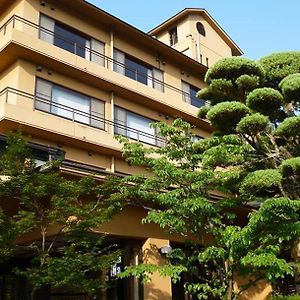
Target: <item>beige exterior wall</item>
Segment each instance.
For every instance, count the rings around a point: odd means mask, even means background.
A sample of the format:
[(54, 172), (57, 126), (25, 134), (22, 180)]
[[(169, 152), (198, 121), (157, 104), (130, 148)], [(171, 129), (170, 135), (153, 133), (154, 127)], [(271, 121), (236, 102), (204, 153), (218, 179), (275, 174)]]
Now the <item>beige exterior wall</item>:
[[(188, 16), (183, 17), (174, 23), (157, 34), (157, 39), (168, 45), (170, 44), (169, 35), (169, 30), (177, 26), (178, 42), (173, 46), (177, 51), (183, 52), (189, 49), (189, 56), (207, 66), (207, 57), (208, 59), (208, 66), (212, 66), (215, 62), (224, 57), (228, 57), (232, 56), (231, 48), (228, 45), (221, 37), (202, 14), (197, 14), (195, 13)], [(206, 32), (206, 36), (200, 35), (197, 30), (196, 25), (197, 22), (201, 22), (204, 27)]]

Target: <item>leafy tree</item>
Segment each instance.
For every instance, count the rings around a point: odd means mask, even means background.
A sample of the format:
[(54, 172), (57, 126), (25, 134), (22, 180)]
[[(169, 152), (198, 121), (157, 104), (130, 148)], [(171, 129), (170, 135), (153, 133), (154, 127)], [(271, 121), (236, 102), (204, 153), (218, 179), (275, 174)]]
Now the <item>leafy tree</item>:
[(265, 85), (272, 87), (277, 88), (280, 83), (286, 76), (300, 72), (300, 51), (291, 51), (289, 52), (284, 52), (274, 53), (269, 55), (262, 58), (258, 61), (265, 71)]
[(62, 287), (66, 290), (85, 292), (90, 294), (94, 294), (107, 285), (100, 277), (100, 272), (106, 272), (119, 256), (120, 252), (115, 245), (109, 245), (105, 243), (105, 235), (95, 234), (94, 229), (110, 219), (120, 208), (119, 202), (110, 199), (116, 179), (111, 179), (100, 185), (90, 178), (83, 178), (79, 180), (65, 178), (59, 170), (61, 161), (50, 161), (43, 170), (39, 170), (36, 166), (34, 158), (24, 138), (20, 133), (8, 135), (7, 148), (0, 156), (0, 197), (1, 201), (0, 214), (0, 258), (2, 263), (21, 252), (30, 258), (29, 266), (12, 270), (16, 274), (26, 277), (33, 287), (32, 296), (41, 288), (49, 286), (53, 288)]
[[(270, 86), (271, 71), (276, 69), (275, 58), (268, 62), (266, 58), (261, 65), (253, 61), (242, 58), (226, 58), (216, 63), (207, 73), (205, 79), (208, 87), (198, 92), (198, 98), (210, 100), (210, 106), (200, 109), (199, 117), (208, 119), (215, 131), (212, 137), (193, 142), (192, 126), (178, 119), (171, 126), (160, 123), (153, 125), (166, 140), (166, 146), (161, 148), (151, 148), (120, 138), (124, 145), (124, 155), (130, 164), (144, 167), (153, 173), (149, 176), (136, 175), (123, 179), (129, 186), (122, 188), (123, 197), (150, 210), (143, 222), (154, 222), (171, 234), (175, 233), (181, 235), (185, 243), (182, 247), (176, 247), (167, 255), (168, 259), (165, 266), (144, 265), (127, 268), (123, 276), (133, 275), (148, 279), (150, 274), (157, 271), (164, 275), (170, 275), (175, 283), (184, 273), (186, 278), (185, 291), (199, 299), (236, 299), (246, 289), (263, 279), (273, 283), (280, 278), (297, 273), (297, 263), (290, 261), (286, 255), (300, 239), (300, 203), (299, 199), (300, 185), (300, 117), (296, 115), (296, 103), (300, 97), (298, 75), (291, 75), (287, 72)], [(239, 276), (248, 276), (248, 283), (234, 289), (234, 280)], [(288, 55), (278, 55), (289, 61)]]

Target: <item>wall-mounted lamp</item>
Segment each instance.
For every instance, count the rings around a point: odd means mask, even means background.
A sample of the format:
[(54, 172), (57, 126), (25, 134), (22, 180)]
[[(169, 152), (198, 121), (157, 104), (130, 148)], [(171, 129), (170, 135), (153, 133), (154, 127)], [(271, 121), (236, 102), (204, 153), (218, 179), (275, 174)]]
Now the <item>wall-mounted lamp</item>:
[(182, 69), (181, 74), (182, 75), (184, 75), (184, 71)]
[(36, 65), (36, 71), (41, 72), (42, 72), (42, 66), (38, 65), (37, 67)]
[(162, 65), (166, 65), (166, 62), (164, 61), (162, 61)]
[(162, 255), (166, 255), (172, 251), (172, 247), (170, 245), (166, 245), (164, 246), (159, 249), (159, 253)]
[(40, 5), (42, 6), (46, 6), (46, 2), (44, 1), (40, 1)]

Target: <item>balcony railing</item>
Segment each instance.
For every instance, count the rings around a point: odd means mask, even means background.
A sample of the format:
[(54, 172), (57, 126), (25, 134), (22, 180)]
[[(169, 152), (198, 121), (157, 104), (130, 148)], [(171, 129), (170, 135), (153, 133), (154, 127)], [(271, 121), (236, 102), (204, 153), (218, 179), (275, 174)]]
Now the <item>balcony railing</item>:
[[(88, 57), (95, 56), (99, 58), (99, 59), (103, 61), (103, 67), (108, 68), (115, 66), (124, 70), (124, 74), (126, 70), (135, 74), (136, 80), (138, 76), (139, 77), (144, 77), (145, 81), (152, 82), (153, 86), (155, 84), (161, 86), (163, 91), (166, 89), (177, 92), (182, 96), (186, 92), (172, 85), (168, 84), (153, 77), (149, 75), (143, 73), (139, 73), (135, 70), (129, 68), (125, 64), (121, 63), (114, 59), (83, 45), (77, 44), (72, 41), (67, 39), (63, 36), (59, 35), (54, 32), (42, 27), (38, 24), (34, 23), (19, 16), (13, 15), (10, 19), (5, 22), (0, 28), (0, 39), (1, 35), (5, 35), (10, 28), (16, 29), (28, 33), (32, 32), (34, 36), (38, 38), (41, 31), (61, 40), (68, 44), (72, 45), (74, 48), (74, 55), (80, 49), (85, 53), (89, 53)], [(29, 27), (28, 30), (24, 27)]]
[[(103, 115), (92, 112), (87, 113), (61, 104), (50, 102), (46, 99), (11, 87), (7, 87), (0, 92), (0, 103), (3, 101), (9, 104), (17, 105), (19, 110), (23, 108), (18, 105), (18, 101), (24, 102), (32, 101), (32, 108), (66, 119), (73, 121), (75, 123), (80, 123), (108, 133), (118, 132), (122, 132), (122, 135), (134, 140), (151, 145), (160, 147), (165, 145), (165, 139), (157, 135), (150, 134), (130, 127), (118, 120), (111, 120), (105, 119)], [(43, 109), (43, 107), (50, 106), (50, 109)], [(27, 104), (27, 108), (31, 106)]]

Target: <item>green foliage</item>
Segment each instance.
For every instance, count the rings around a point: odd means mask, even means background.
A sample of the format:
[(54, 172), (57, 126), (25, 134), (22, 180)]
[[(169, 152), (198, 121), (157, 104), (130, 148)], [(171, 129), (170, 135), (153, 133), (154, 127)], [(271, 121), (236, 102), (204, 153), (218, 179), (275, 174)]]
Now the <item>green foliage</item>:
[(266, 130), (269, 124), (269, 120), (268, 117), (258, 113), (256, 113), (249, 116), (247, 116), (241, 119), (236, 128), (236, 130), (238, 133), (250, 135), (254, 135), (254, 136)]
[[(219, 61), (208, 70), (205, 79), (208, 86), (198, 93), (198, 97), (209, 101), (209, 109), (205, 107), (199, 111), (199, 117), (209, 119), (214, 130), (212, 137), (203, 139), (195, 143), (191, 142), (191, 126), (180, 120), (176, 120), (172, 125), (158, 124), (154, 125), (166, 140), (166, 146), (161, 148), (151, 148), (122, 139), (125, 158), (132, 164), (145, 167), (152, 174), (148, 176), (132, 176), (125, 178), (120, 192), (127, 201), (147, 207), (148, 212), (143, 222), (156, 224), (169, 233), (182, 237), (183, 244), (175, 247), (167, 257), (166, 265), (146, 268), (138, 267), (138, 274), (134, 274), (135, 267), (131, 267), (131, 274), (140, 276), (166, 267), (175, 280), (184, 275), (186, 293), (199, 299), (238, 299), (243, 292), (260, 280), (266, 280), (274, 284), (280, 278), (297, 273), (297, 264), (291, 261), (291, 253), (295, 243), (299, 242), (300, 233), (299, 168), (300, 142), (299, 138), (300, 128), (299, 117), (288, 117), (290, 107), (295, 107), (295, 96), (291, 97), (289, 93), (297, 93), (298, 75), (287, 77), (280, 86), (285, 97), (280, 94), (279, 82), (288, 75), (298, 72), (299, 53), (288, 54), (284, 53), (264, 58), (259, 63), (243, 58), (226, 58)], [(239, 292), (233, 289), (234, 275), (250, 277), (246, 284), (239, 286)], [(178, 268), (176, 273), (170, 266)]]
[(245, 74), (246, 75), (242, 75), (237, 78), (235, 83), (239, 89), (243, 89), (247, 91), (250, 91), (260, 86), (261, 85), (260, 78), (259, 76), (252, 76)]
[(289, 75), (282, 79), (282, 80), (279, 85), (286, 100), (288, 102), (294, 101), (299, 103), (300, 101), (300, 73), (295, 73), (297, 74), (293, 74)]
[(252, 196), (264, 196), (270, 193), (276, 193), (278, 189), (281, 182), (281, 175), (279, 171), (274, 169), (257, 170), (248, 174), (241, 183), (240, 191), (242, 195), (248, 196), (250, 200)]
[(213, 105), (226, 101), (239, 101), (245, 102), (246, 95), (251, 91), (262, 85), (264, 78), (264, 72), (260, 65), (253, 61), (245, 58), (235, 57), (220, 59), (218, 62), (209, 69), (205, 77), (205, 82), (210, 85), (206, 88), (198, 92), (197, 96), (202, 99), (208, 100)]
[[(2, 262), (11, 257), (17, 256), (21, 248), (31, 260), (28, 266), (16, 268), (14, 272), (27, 278), (35, 291), (44, 286), (59, 287), (94, 294), (106, 285), (106, 282), (100, 280), (99, 272), (105, 272), (120, 255), (118, 248), (108, 247), (100, 234), (96, 235), (93, 229), (110, 220), (113, 215), (121, 210), (122, 205), (117, 198), (113, 198), (115, 187), (118, 179), (114, 178), (108, 179), (105, 183), (98, 186), (92, 178), (86, 177), (79, 180), (71, 180), (64, 177), (59, 171), (60, 160), (49, 162), (47, 168), (41, 172), (35, 166), (34, 157), (27, 145), (27, 141), (20, 133), (14, 134), (12, 133), (8, 135), (6, 152), (0, 154), (0, 172), (1, 176), (0, 185), (0, 253)], [(24, 235), (29, 232), (34, 233), (35, 240), (27, 241)], [(4, 203), (9, 200), (10, 208)], [(17, 241), (23, 239), (22, 245)], [(51, 231), (51, 237), (47, 233)]]
[(265, 81), (266, 79), (265, 85), (276, 88), (282, 79), (291, 74), (298, 73), (300, 72), (300, 51), (290, 51), (292, 52), (287, 52), (275, 53), (261, 58), (258, 62), (262, 67), (265, 71)]
[(253, 90), (247, 97), (247, 105), (253, 110), (269, 116), (273, 116), (277, 114), (278, 109), (282, 106), (283, 100), (283, 96), (277, 90), (270, 88), (260, 88)]
[(235, 131), (235, 128), (239, 121), (244, 117), (250, 112), (248, 108), (243, 104), (238, 102), (223, 102), (214, 106), (213, 106), (207, 114), (207, 118), (211, 123), (214, 129), (226, 133), (230, 133)]
[[(248, 75), (252, 77), (257, 80), (258, 77), (261, 81), (264, 76), (264, 70), (258, 65), (253, 61), (249, 59), (238, 57), (231, 57), (225, 58), (220, 60), (211, 67), (207, 72), (205, 78), (205, 83), (210, 84), (213, 80), (223, 78), (232, 81), (240, 81), (240, 83), (246, 79), (244, 75)], [(238, 80), (241, 75), (243, 79)]]
[(294, 295), (292, 296), (278, 296), (272, 297), (272, 300), (300, 300), (300, 296), (298, 295)]
[(278, 127), (275, 131), (274, 134), (277, 136), (288, 138), (299, 138), (300, 132), (300, 116), (296, 116), (294, 117), (290, 117), (285, 119)]
[(210, 107), (208, 106), (203, 106), (199, 109), (198, 113), (198, 117), (202, 119), (206, 119), (206, 116), (208, 112), (210, 109)]
[[(293, 158), (287, 159), (283, 161), (282, 162), (279, 169), (282, 175), (282, 176), (286, 177), (295, 176), (300, 176), (300, 157), (295, 157)], [(298, 179), (299, 181), (299, 178)]]

